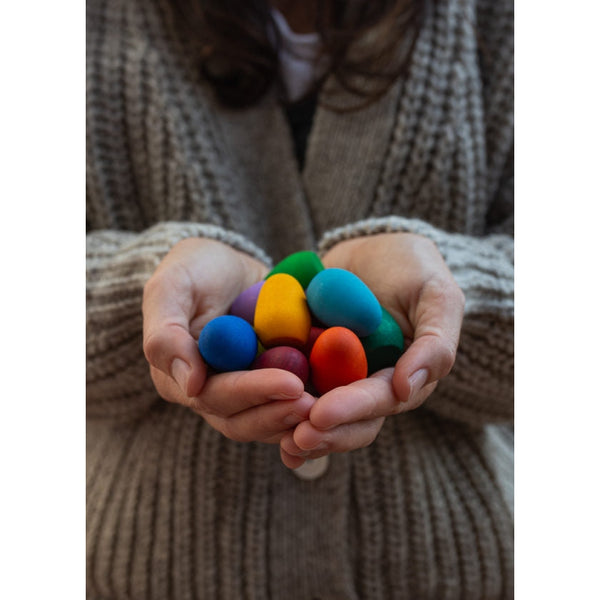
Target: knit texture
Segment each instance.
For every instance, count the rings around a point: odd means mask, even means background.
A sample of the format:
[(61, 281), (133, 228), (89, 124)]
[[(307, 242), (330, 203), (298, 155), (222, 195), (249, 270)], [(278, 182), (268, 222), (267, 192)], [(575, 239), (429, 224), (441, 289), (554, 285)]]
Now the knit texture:
[[(304, 170), (299, 171), (288, 124), (275, 92), (247, 111), (222, 109), (188, 57), (185, 41), (176, 37), (171, 9), (167, 0), (88, 0), (87, 225), (87, 416), (87, 587), (90, 600), (127, 599), (425, 599), (490, 600), (513, 597), (513, 435), (513, 259), (512, 222), (513, 8), (507, 0), (444, 0), (433, 3), (419, 37), (408, 74), (375, 103), (359, 111), (339, 115), (318, 105), (307, 144)], [(277, 446), (229, 441), (189, 410), (162, 401), (154, 390), (142, 349), (142, 288), (166, 252), (180, 239), (199, 235), (219, 240), (270, 264), (301, 248), (325, 251), (341, 240), (385, 231), (410, 231), (433, 239), (466, 296), (465, 317), (456, 365), (421, 408), (386, 420), (377, 440), (367, 448), (333, 456), (326, 474), (315, 481), (302, 481), (280, 463)], [(342, 104), (354, 101), (330, 79), (324, 86)]]

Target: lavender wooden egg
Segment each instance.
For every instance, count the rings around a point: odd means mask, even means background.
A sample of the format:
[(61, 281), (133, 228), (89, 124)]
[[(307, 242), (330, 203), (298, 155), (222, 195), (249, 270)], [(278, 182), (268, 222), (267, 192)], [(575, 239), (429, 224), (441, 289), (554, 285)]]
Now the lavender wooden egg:
[(229, 314), (242, 318), (253, 326), (256, 303), (261, 289), (264, 283), (265, 282), (261, 280), (239, 294), (232, 304), (230, 308)]

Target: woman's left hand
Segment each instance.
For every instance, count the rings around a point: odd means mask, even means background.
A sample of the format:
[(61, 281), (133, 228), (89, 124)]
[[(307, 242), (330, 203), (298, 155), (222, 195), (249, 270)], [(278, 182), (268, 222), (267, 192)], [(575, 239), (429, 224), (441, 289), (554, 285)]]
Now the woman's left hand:
[(463, 315), (465, 298), (434, 243), (425, 237), (409, 233), (387, 233), (340, 242), (323, 257), (325, 268), (338, 267), (352, 271), (369, 287), (402, 328), (408, 347), (394, 367), (384, 369), (363, 380), (330, 391), (319, 398), (310, 411), (310, 417), (284, 436), (280, 441), (281, 459), (287, 467), (296, 468), (308, 458), (312, 459), (336, 452), (343, 452), (367, 446), (375, 440), (387, 416), (415, 409), (431, 394), (440, 379), (449, 373), (455, 361)]

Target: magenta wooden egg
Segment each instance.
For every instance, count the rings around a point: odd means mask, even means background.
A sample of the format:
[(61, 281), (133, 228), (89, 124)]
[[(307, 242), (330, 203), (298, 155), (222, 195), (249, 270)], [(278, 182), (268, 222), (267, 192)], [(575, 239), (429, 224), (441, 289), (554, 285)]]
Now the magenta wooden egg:
[(295, 348), (287, 346), (277, 346), (267, 350), (257, 357), (253, 363), (251, 368), (255, 369), (270, 368), (276, 368), (286, 370), (291, 372), (300, 378), (305, 385), (309, 377), (309, 365), (308, 360), (302, 352)]
[(349, 329), (342, 327), (331, 327), (323, 332), (316, 340), (310, 355), (311, 381), (319, 394), (323, 394), (337, 387), (342, 386), (367, 377), (368, 368), (366, 354), (358, 336)]

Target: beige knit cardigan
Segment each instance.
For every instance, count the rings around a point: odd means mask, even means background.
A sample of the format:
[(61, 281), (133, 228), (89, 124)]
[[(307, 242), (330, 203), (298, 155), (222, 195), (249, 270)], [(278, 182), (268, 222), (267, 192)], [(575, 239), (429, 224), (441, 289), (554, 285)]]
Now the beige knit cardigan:
[[(318, 106), (308, 142), (305, 169), (299, 173), (288, 126), (274, 91), (253, 108), (237, 112), (220, 107), (192, 64), (184, 42), (176, 38), (167, 0), (88, 0), (87, 269), (87, 583), (89, 599), (374, 599), (491, 600), (513, 596), (512, 437), (513, 326), (512, 195), (513, 12), (509, 0), (439, 0), (428, 13), (407, 75), (370, 107), (343, 115)], [(420, 409), (387, 419), (375, 443), (364, 449), (332, 456), (327, 473), (312, 481), (303, 481), (280, 463), (277, 446), (229, 441), (188, 410), (162, 401), (152, 386), (141, 343), (141, 297), (143, 285), (171, 245), (188, 236), (215, 237), (270, 264), (299, 249), (326, 250), (341, 239), (384, 231), (411, 231), (434, 239), (466, 297), (465, 319), (455, 368)]]

